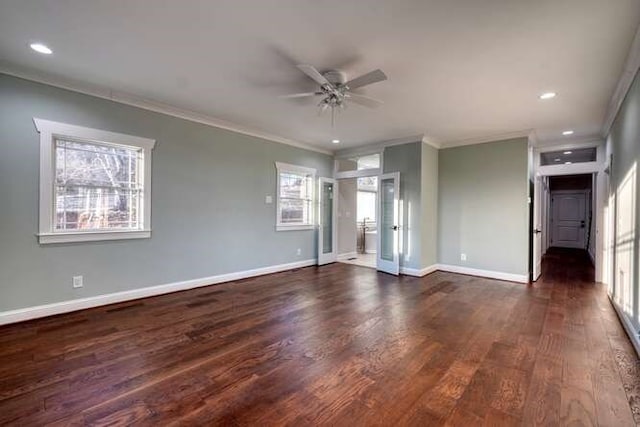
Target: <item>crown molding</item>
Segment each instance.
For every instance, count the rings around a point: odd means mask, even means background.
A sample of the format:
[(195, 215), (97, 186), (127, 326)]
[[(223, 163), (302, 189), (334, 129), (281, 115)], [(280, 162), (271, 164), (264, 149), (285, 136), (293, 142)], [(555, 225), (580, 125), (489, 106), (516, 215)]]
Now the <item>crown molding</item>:
[(443, 147), (442, 146), (439, 142), (425, 136), (422, 137), (422, 142), (425, 144), (430, 146), (436, 149), (440, 149)]
[(619, 79), (615, 90), (609, 103), (602, 130), (602, 137), (606, 138), (610, 131), (626, 96), (640, 67), (640, 27), (639, 27), (632, 42), (631, 47), (624, 66), (623, 72)]
[(440, 148), (444, 149), (462, 146), (480, 144), (501, 141), (518, 138), (522, 138), (526, 137), (529, 138), (534, 131), (532, 128), (523, 130), (505, 133), (467, 139), (449, 142), (442, 143)]
[(96, 97), (174, 117), (258, 138), (324, 154), (333, 155), (333, 151), (320, 148), (307, 143), (300, 142), (213, 117), (209, 115), (181, 108), (144, 98), (128, 93), (116, 91), (102, 86), (90, 84), (69, 79), (9, 65), (5, 62), (0, 61), (0, 73), (27, 80)]
[(414, 135), (395, 139), (369, 143), (353, 147), (343, 149), (335, 151), (334, 154), (336, 158), (343, 158), (355, 155), (366, 155), (381, 152), (384, 148), (392, 146), (423, 141), (423, 134), (418, 135)]
[(580, 148), (597, 147), (605, 143), (604, 139), (598, 135), (592, 135), (578, 138), (555, 140), (542, 142), (532, 147), (539, 152), (544, 152), (555, 151), (574, 148)]

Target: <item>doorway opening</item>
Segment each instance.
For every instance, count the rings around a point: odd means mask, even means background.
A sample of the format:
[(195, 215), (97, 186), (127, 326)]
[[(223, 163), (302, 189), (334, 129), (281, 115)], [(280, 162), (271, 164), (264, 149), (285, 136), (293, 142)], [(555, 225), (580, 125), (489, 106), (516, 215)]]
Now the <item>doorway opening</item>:
[(549, 230), (547, 247), (560, 248), (580, 249), (588, 252), (593, 260), (595, 250), (594, 239), (593, 196), (593, 174), (583, 174), (580, 175), (552, 176), (548, 178), (550, 203), (547, 208), (548, 226)]
[(378, 177), (381, 167), (381, 153), (375, 153), (337, 160), (336, 170), (343, 178), (338, 180), (339, 186), (338, 241), (340, 254), (338, 260), (342, 262), (373, 268), (377, 267), (376, 257), (378, 241), (377, 233), (378, 227)]
[(559, 256), (569, 257), (566, 259), (588, 259), (593, 267), (596, 263), (596, 188), (597, 173), (539, 176), (535, 185), (534, 200), (536, 207), (534, 214), (533, 247), (533, 254), (537, 261), (532, 278), (535, 281), (544, 269), (543, 260), (555, 259)]
[(356, 245), (357, 251), (356, 260), (350, 260), (354, 264), (375, 268), (376, 266), (376, 259), (378, 239), (377, 236), (377, 218), (376, 214), (378, 199), (377, 194), (378, 188), (378, 180), (377, 176), (357, 178), (356, 207), (356, 227), (357, 231), (356, 236)]
[(338, 204), (337, 223), (338, 261), (373, 268), (389, 274), (398, 275), (400, 271), (400, 172), (383, 173), (381, 152), (336, 159), (334, 176), (338, 182)]
[[(367, 176), (340, 180), (340, 198), (346, 208), (352, 207), (341, 212), (343, 220), (339, 232), (339, 240), (344, 247), (352, 249), (339, 259), (343, 262), (372, 268), (376, 268), (377, 263), (376, 259), (378, 240), (377, 232), (378, 228), (377, 217), (378, 195), (378, 176)], [(354, 217), (348, 214), (354, 212)]]

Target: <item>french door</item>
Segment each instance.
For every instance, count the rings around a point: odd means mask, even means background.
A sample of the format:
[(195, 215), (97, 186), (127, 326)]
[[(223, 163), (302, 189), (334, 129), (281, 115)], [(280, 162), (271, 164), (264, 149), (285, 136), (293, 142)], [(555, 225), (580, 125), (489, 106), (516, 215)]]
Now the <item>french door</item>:
[(337, 184), (334, 179), (321, 177), (319, 180), (319, 204), (318, 227), (318, 266), (337, 261), (336, 217), (337, 209), (336, 199), (337, 192), (336, 190)]
[(378, 233), (377, 270), (396, 275), (399, 275), (399, 240), (400, 236), (399, 215), (399, 192), (400, 176), (399, 172), (380, 175), (378, 182)]

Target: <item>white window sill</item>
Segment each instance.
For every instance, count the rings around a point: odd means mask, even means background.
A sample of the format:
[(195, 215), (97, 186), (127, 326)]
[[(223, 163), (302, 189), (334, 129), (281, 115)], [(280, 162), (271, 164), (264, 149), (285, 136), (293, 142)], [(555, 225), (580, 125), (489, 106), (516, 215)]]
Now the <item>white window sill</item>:
[(138, 230), (136, 231), (107, 231), (83, 232), (47, 233), (42, 233), (38, 234), (39, 244), (48, 244), (65, 243), (78, 242), (101, 241), (133, 239), (142, 239), (151, 237), (151, 230)]
[(312, 230), (316, 228), (315, 225), (277, 225), (276, 227), (276, 231), (288, 231), (307, 230)]

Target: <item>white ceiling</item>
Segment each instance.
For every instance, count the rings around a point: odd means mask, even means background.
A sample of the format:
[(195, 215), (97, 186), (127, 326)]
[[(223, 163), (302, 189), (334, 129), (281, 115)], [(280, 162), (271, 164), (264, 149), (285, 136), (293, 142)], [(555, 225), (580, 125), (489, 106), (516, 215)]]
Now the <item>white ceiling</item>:
[[(35, 71), (133, 94), (143, 98), (202, 113), (246, 127), (331, 150), (421, 134), (441, 145), (535, 129), (541, 142), (561, 139), (561, 130), (575, 129), (574, 138), (598, 135), (640, 19), (639, 0), (322, 0), (185, 0), (172, 2), (92, 0), (0, 0), (0, 56), (3, 67)], [(363, 93), (386, 101), (381, 108), (372, 111), (354, 104), (338, 117), (337, 128), (331, 129), (329, 117), (319, 117), (313, 101), (279, 99), (278, 95), (315, 89), (314, 83), (294, 67), (296, 63), (310, 63), (322, 70), (340, 67), (351, 77), (381, 67), (390, 79), (366, 88)], [(38, 55), (27, 47), (31, 41), (43, 41), (55, 51), (51, 56)], [(555, 99), (541, 102), (537, 95), (549, 90), (559, 93)], [(339, 147), (330, 143), (333, 137), (342, 139)]]

